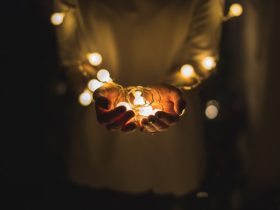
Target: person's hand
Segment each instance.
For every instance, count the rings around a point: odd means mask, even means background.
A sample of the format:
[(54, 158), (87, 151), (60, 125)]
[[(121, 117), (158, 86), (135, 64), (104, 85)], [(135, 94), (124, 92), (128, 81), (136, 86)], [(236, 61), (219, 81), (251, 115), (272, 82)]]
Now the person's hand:
[(155, 101), (159, 101), (159, 106), (154, 108), (160, 108), (162, 111), (155, 112), (155, 115), (151, 115), (146, 118), (143, 118), (141, 122), (141, 130), (147, 132), (151, 132), (151, 133), (167, 131), (169, 127), (177, 123), (180, 117), (184, 112), (186, 104), (181, 91), (176, 87), (169, 85), (165, 84), (151, 87), (151, 91), (154, 97)]
[(124, 97), (123, 93), (118, 86), (111, 84), (107, 83), (95, 91), (93, 96), (95, 100), (95, 105), (97, 117), (98, 122), (105, 125), (108, 129), (112, 131), (121, 130), (125, 132), (130, 132), (136, 129), (137, 127), (133, 119), (135, 115), (133, 111), (127, 111), (125, 107), (124, 106), (116, 107), (115, 109), (115, 104), (117, 100)]

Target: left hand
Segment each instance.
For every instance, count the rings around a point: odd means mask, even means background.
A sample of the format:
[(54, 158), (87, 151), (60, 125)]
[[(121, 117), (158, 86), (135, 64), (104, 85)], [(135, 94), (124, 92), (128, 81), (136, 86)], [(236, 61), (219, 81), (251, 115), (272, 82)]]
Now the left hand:
[(113, 105), (115, 104), (117, 99), (120, 98), (124, 98), (124, 97), (118, 86), (108, 83), (109, 84), (105, 84), (94, 92), (95, 105), (96, 111), (97, 119), (99, 123), (104, 125), (108, 130), (115, 131), (120, 130), (124, 132), (131, 132), (135, 130), (136, 130), (137, 126), (133, 119), (134, 115), (135, 115), (133, 111), (127, 111), (125, 107), (124, 106), (116, 107)]
[(186, 105), (182, 92), (177, 88), (173, 86), (165, 84), (161, 85), (159, 85), (151, 87), (150, 86), (153, 95), (159, 97), (154, 100), (160, 100), (160, 104), (161, 108), (164, 111), (158, 111), (155, 115), (151, 115), (146, 118), (141, 119), (141, 130), (143, 131), (152, 133), (159, 132), (167, 131), (169, 127), (177, 123), (178, 122), (180, 117), (184, 112)]

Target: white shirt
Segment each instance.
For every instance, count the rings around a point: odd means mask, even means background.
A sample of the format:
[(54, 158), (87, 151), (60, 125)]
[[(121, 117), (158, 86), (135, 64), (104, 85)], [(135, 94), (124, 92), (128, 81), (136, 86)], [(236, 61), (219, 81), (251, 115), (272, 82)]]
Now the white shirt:
[[(104, 61), (100, 67), (108, 69), (115, 81), (125, 86), (130, 85), (143, 85), (156, 84), (162, 81), (174, 67), (190, 62), (199, 62), (203, 56), (212, 56), (217, 57), (217, 49), (223, 12), (223, 0), (156, 0), (152, 1), (144, 0), (121, 1), (105, 0), (79, 0), (72, 3), (77, 7), (66, 14), (63, 25), (58, 27), (58, 39), (62, 63), (66, 66), (74, 65), (83, 60), (88, 52), (99, 52), (102, 56)], [(97, 123), (94, 108), (92, 107), (78, 109), (73, 119), (73, 128), (69, 131), (71, 135), (71, 144), (69, 154), (69, 176), (76, 183), (97, 188), (107, 188), (115, 190), (130, 192), (140, 192), (151, 190), (157, 193), (165, 193), (184, 194), (199, 188), (204, 176), (205, 167), (204, 152), (201, 130), (201, 116), (195, 93), (189, 93), (186, 99), (188, 104), (186, 113), (177, 125), (171, 128), (166, 132), (153, 135), (137, 131), (130, 134), (119, 132), (111, 132)], [(67, 8), (64, 3), (58, 3), (55, 8), (59, 10)], [(197, 69), (202, 73), (201, 69)]]

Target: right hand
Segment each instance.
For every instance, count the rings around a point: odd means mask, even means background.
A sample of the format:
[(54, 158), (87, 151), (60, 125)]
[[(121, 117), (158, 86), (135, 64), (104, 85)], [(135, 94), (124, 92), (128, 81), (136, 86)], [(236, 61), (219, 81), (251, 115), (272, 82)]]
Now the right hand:
[(93, 96), (95, 100), (95, 105), (98, 123), (105, 125), (108, 130), (115, 131), (120, 130), (124, 132), (129, 132), (134, 131), (137, 127), (137, 126), (133, 119), (135, 115), (133, 111), (127, 111), (125, 107), (123, 106), (117, 107), (115, 108), (116, 101), (119, 99), (124, 98), (124, 95), (118, 86), (111, 84), (107, 83), (95, 91)]
[(141, 131), (153, 133), (158, 132), (163, 132), (168, 130), (172, 126), (179, 122), (180, 117), (184, 112), (186, 105), (183, 95), (181, 90), (171, 85), (165, 84), (160, 85), (152, 86), (150, 91), (155, 98), (155, 101), (159, 101), (161, 111), (156, 112), (154, 115), (151, 115), (142, 119), (141, 124)]

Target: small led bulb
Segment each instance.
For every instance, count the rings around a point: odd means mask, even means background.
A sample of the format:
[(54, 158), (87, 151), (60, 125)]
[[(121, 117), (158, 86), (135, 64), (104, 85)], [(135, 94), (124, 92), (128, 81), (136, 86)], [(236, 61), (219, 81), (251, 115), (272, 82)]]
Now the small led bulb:
[(93, 97), (92, 99), (92, 95), (90, 91), (86, 90), (84, 92), (80, 94), (79, 99), (80, 104), (84, 106), (87, 106), (91, 104)]
[(141, 91), (135, 91), (134, 93), (134, 97), (137, 98), (137, 97), (141, 97), (142, 93)]
[(217, 101), (213, 100), (212, 100), (208, 102), (206, 106), (205, 113), (205, 114), (207, 118), (212, 120), (213, 119), (217, 118), (217, 117), (219, 113), (219, 103)]
[(139, 98), (135, 98), (134, 101), (134, 105), (138, 106), (139, 105), (145, 105), (145, 101), (143, 97), (137, 97)]
[(100, 65), (102, 62), (102, 57), (99, 53), (95, 52), (93, 53), (91, 53), (87, 54), (87, 56), (88, 60), (91, 65), (96, 66)]
[(50, 18), (51, 23), (56, 26), (61, 25), (63, 23), (65, 15), (65, 13), (61, 12), (56, 12), (58, 13), (53, 13)]
[(126, 109), (127, 111), (132, 110), (131, 105), (130, 107), (129, 103), (125, 102), (120, 102), (115, 106), (117, 107), (122, 106), (126, 107)]
[(214, 58), (210, 56), (206, 57), (205, 57), (202, 62), (202, 66), (207, 70), (211, 70), (216, 67), (216, 62)]
[(185, 78), (189, 78), (193, 76), (194, 74), (194, 69), (192, 65), (188, 64), (182, 66), (180, 71), (182, 76)]
[(135, 97), (133, 104), (136, 106), (143, 105), (147, 104), (146, 103), (143, 97), (141, 96), (137, 97)]
[(145, 105), (146, 103), (144, 99), (145, 98), (141, 96), (142, 94), (142, 92), (140, 91), (136, 91), (132, 94), (134, 95), (134, 100), (133, 104), (137, 106), (140, 105)]
[(237, 3), (233, 4), (230, 6), (229, 12), (229, 16), (234, 17), (240, 16), (243, 12), (243, 9), (241, 5)]
[(99, 70), (97, 74), (97, 78), (102, 82), (110, 82), (113, 80), (110, 78), (110, 74), (109, 71), (105, 69), (100, 69), (102, 70)]
[(93, 80), (90, 80), (88, 84), (88, 88), (93, 92), (99, 88), (103, 86), (103, 83), (102, 83), (95, 79), (91, 79)]
[(150, 115), (154, 115), (154, 111), (152, 107), (153, 106), (143, 106), (145, 107), (141, 107), (139, 110), (139, 114), (142, 116), (145, 116), (146, 117)]

